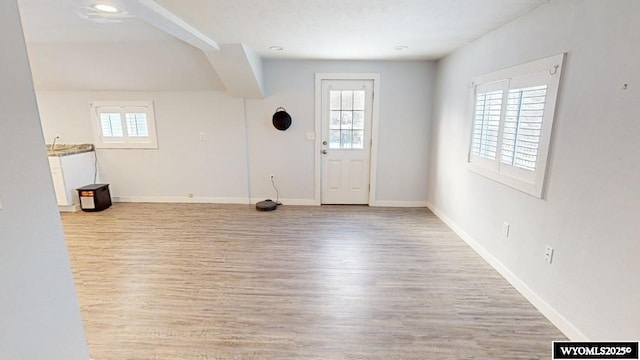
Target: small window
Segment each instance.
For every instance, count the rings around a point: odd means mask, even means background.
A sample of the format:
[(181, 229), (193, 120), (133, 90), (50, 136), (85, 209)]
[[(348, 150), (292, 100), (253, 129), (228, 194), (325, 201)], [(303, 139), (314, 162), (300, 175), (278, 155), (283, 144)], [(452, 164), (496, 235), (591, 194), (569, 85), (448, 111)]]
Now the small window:
[(546, 168), (558, 89), (563, 59), (563, 54), (516, 66), (475, 78), (473, 84), (472, 128), (468, 162), (472, 171), (537, 197), (542, 197)]
[(94, 127), (94, 135), (97, 148), (157, 148), (157, 142), (153, 106), (152, 101), (141, 101), (139, 102), (94, 102), (90, 105), (92, 122)]

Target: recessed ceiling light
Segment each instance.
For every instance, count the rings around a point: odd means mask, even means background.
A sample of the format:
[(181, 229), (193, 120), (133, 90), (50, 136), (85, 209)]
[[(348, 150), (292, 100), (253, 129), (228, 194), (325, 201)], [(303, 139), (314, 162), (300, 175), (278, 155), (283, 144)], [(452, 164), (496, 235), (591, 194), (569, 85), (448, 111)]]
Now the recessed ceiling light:
[(281, 51), (285, 49), (281, 46), (272, 46), (268, 48), (271, 50), (274, 51)]
[(404, 51), (408, 49), (408, 46), (395, 46), (393, 49), (397, 51)]
[(103, 12), (111, 13), (115, 13), (119, 12), (118, 8), (115, 7), (111, 5), (105, 4), (97, 4), (93, 6), (95, 9)]

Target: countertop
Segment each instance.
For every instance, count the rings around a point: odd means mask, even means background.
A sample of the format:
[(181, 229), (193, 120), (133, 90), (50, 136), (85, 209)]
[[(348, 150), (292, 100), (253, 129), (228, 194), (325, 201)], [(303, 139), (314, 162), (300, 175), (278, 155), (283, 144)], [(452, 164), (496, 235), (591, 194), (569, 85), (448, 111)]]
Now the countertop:
[(94, 144), (55, 144), (55, 149), (52, 149), (52, 144), (47, 144), (47, 150), (48, 156), (53, 156), (57, 157), (70, 155), (94, 151)]

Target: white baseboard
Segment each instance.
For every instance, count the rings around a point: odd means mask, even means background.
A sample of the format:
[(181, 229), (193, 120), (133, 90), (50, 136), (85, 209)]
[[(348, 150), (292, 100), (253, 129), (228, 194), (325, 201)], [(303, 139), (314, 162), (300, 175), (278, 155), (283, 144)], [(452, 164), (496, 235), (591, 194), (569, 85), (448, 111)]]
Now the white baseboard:
[(146, 197), (148, 196), (118, 196), (116, 197), (112, 197), (113, 202), (131, 202), (136, 203), (136, 202), (159, 203), (207, 203), (230, 204), (249, 204), (248, 198), (230, 198), (208, 197), (195, 197), (191, 198), (180, 196)]
[(81, 210), (80, 204), (72, 204), (74, 205), (63, 206), (65, 205), (60, 205), (58, 206), (59, 212), (77, 212)]
[(370, 206), (375, 207), (420, 207), (424, 208), (429, 206), (427, 201), (374, 201), (370, 203)]
[[(135, 196), (114, 196), (112, 198), (113, 202), (133, 202), (162, 203), (202, 203), (225, 204), (254, 204), (267, 198), (252, 198), (250, 202), (248, 198), (233, 198), (211, 197), (195, 197), (191, 198), (178, 196), (174, 197), (157, 197)], [(317, 205), (314, 199), (279, 199), (285, 205)]]
[[(228, 204), (254, 204), (268, 198), (251, 198), (251, 200), (242, 197), (236, 198), (210, 197), (196, 197), (190, 198), (182, 196), (112, 196), (112, 202), (128, 202), (167, 203), (205, 203)], [(369, 205), (373, 207), (419, 207), (423, 208), (428, 207), (428, 202), (424, 201), (374, 201)], [(278, 199), (283, 205), (306, 206), (320, 206), (319, 201), (315, 199)]]
[[(283, 205), (302, 206), (317, 206), (317, 204), (314, 199), (281, 199), (279, 200)], [(260, 199), (262, 200), (257, 200), (260, 201), (265, 199)]]
[(477, 242), (467, 233), (441, 211), (428, 201), (426, 206), (473, 249), (517, 290), (553, 324), (572, 341), (590, 341), (586, 336), (561, 314), (552, 307), (543, 299), (514, 274), (503, 264)]
[[(302, 206), (315, 206), (317, 205), (314, 199), (279, 199), (279, 203), (280, 201), (283, 205)], [(263, 201), (267, 199), (270, 199), (274, 201), (277, 199), (273, 198), (269, 198), (266, 197), (262, 198), (252, 198), (250, 203), (254, 204), (258, 202)]]

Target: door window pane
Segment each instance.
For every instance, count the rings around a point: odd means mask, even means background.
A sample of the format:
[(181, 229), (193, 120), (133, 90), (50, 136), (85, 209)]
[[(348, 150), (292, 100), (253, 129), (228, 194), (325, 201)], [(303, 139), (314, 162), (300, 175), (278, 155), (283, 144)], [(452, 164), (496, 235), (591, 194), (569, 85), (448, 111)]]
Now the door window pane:
[(353, 130), (352, 133), (352, 148), (356, 148), (361, 149), (363, 148), (363, 131), (361, 130)]
[(351, 148), (352, 146), (352, 137), (351, 135), (352, 131), (350, 130), (341, 130), (341, 148), (346, 149)]
[(340, 110), (341, 108), (341, 91), (330, 91), (330, 110)]
[(330, 130), (329, 133), (329, 148), (332, 149), (339, 149), (341, 146), (340, 139), (341, 141), (340, 130)]
[(342, 91), (342, 102), (341, 109), (344, 110), (352, 110), (353, 108), (353, 91)]
[(354, 91), (353, 94), (353, 110), (364, 110), (365, 106), (365, 91)]
[(330, 111), (330, 129), (338, 129), (338, 131), (341, 127), (341, 112), (339, 111)]
[(364, 129), (364, 111), (353, 111), (353, 129)]
[(351, 111), (342, 111), (341, 129), (352, 129), (352, 120), (353, 112)]
[(363, 149), (364, 125), (365, 91), (361, 90), (353, 91), (335, 91), (333, 90), (328, 92), (330, 97), (329, 106), (329, 148), (334, 149)]

